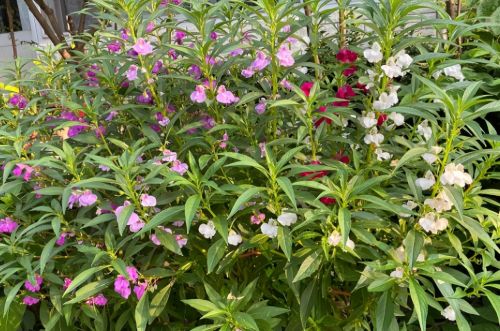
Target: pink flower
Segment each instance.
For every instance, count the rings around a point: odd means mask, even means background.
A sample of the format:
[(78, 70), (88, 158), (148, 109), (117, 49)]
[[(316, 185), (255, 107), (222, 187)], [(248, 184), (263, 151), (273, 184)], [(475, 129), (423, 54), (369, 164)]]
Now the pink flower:
[(270, 64), (270, 59), (266, 56), (264, 52), (258, 50), (256, 58), (252, 63), (250, 67), (253, 71), (261, 71), (265, 68)]
[(129, 277), (133, 283), (136, 283), (139, 277), (139, 275), (137, 269), (133, 266), (127, 266), (126, 269), (127, 273)]
[(173, 164), (170, 169), (175, 172), (181, 175), (182, 176), (188, 169), (188, 165), (178, 160), (174, 160), (176, 161), (173, 161)]
[(291, 27), (290, 25), (286, 25), (282, 27), (281, 32), (288, 33), (291, 31)]
[(81, 207), (85, 207), (93, 205), (97, 200), (97, 196), (94, 194), (93, 194), (91, 190), (86, 190), (79, 196), (78, 201)]
[(308, 82), (304, 82), (300, 87), (300, 88), (307, 98), (308, 97), (310, 96), (310, 92), (315, 83), (309, 81)]
[(68, 278), (64, 278), (64, 280), (63, 289), (65, 290), (71, 285), (72, 281), (72, 279)]
[(284, 79), (280, 82), (280, 86), (281, 86), (286, 89), (288, 90), (292, 90), (292, 86), (290, 82), (288, 80)]
[(191, 93), (190, 97), (192, 101), (198, 103), (202, 103), (206, 101), (206, 97), (205, 88), (203, 85), (197, 85), (195, 89), (196, 90)]
[(174, 33), (174, 39), (177, 44), (182, 45), (183, 43), (184, 38), (186, 37), (186, 33), (185, 32), (180, 30), (176, 30)]
[(115, 40), (115, 41), (110, 42), (107, 46), (108, 51), (112, 53), (118, 53), (121, 49), (121, 45), (119, 41)]
[(188, 239), (184, 237), (185, 236), (178, 234), (180, 235), (176, 235), (175, 238), (180, 248), (183, 248), (186, 244), (187, 246)]
[(64, 233), (61, 233), (59, 237), (56, 241), (56, 245), (61, 246), (65, 244), (66, 236), (67, 238), (67, 233), (63, 232)]
[(34, 305), (38, 303), (40, 300), (41, 299), (29, 296), (25, 296), (23, 299), (23, 303), (28, 306)]
[(0, 220), (0, 233), (10, 234), (10, 233), (14, 232), (17, 228), (19, 226), (17, 222), (8, 217), (1, 219)]
[(238, 48), (234, 50), (229, 53), (229, 56), (233, 57), (238, 56), (243, 54), (243, 49), (239, 48)]
[(134, 286), (134, 288), (133, 290), (136, 295), (137, 299), (140, 300), (144, 294), (147, 288), (147, 284), (145, 281), (144, 283), (140, 283), (139, 285)]
[(295, 62), (291, 51), (286, 45), (282, 45), (279, 49), (276, 55), (279, 61), (279, 64), (284, 67), (288, 67), (292, 66)]
[(215, 40), (216, 40), (218, 36), (216, 32), (214, 31), (210, 33), (210, 39)]
[(354, 52), (344, 48), (345, 49), (340, 49), (338, 53), (336, 55), (337, 60), (343, 63), (352, 63), (356, 61), (357, 57), (357, 53)]
[(33, 284), (28, 280), (25, 281), (24, 286), (28, 291), (32, 292), (36, 292), (40, 291), (42, 283), (43, 283), (43, 278), (39, 275), (35, 275), (35, 284)]
[(163, 156), (162, 161), (167, 162), (173, 162), (177, 160), (177, 153), (175, 152), (173, 152), (167, 149), (166, 148), (163, 152)]
[[(129, 219), (128, 218), (127, 225), (129, 226), (129, 230), (134, 233), (139, 231), (143, 228), (145, 224), (139, 217), (135, 212), (132, 212)], [(125, 202), (123, 206), (118, 207), (115, 211), (115, 215), (118, 217), (126, 206), (130, 204), (131, 203)]]
[(253, 76), (255, 72), (250, 68), (246, 68), (248, 69), (243, 69), (241, 73), (243, 77), (248, 78), (252, 77)]
[(153, 52), (153, 48), (149, 42), (142, 38), (140, 38), (135, 42), (137, 43), (133, 46), (133, 50), (138, 53), (136, 54), (143, 55), (147, 55), (152, 53)]
[[(34, 168), (31, 167), (27, 165), (20, 163), (18, 164), (16, 164), (16, 166), (12, 172), (14, 176), (18, 177), (23, 176), (23, 180), (25, 181), (29, 181), (31, 178)], [(23, 174), (24, 172), (24, 176)]]
[(126, 73), (126, 75), (127, 79), (131, 81), (136, 80), (138, 77), (138, 66), (133, 64), (132, 63)]
[(87, 298), (86, 304), (90, 306), (105, 306), (107, 303), (107, 298), (102, 294), (100, 294), (94, 297), (90, 297), (88, 300)]
[(125, 299), (126, 299), (130, 296), (131, 292), (129, 281), (122, 275), (118, 275), (114, 283), (114, 289), (116, 293), (117, 293)]
[(222, 139), (219, 145), (220, 148), (225, 149), (227, 146), (227, 142), (229, 139), (227, 132), (226, 131), (223, 135)]
[(260, 115), (264, 113), (266, 110), (266, 101), (263, 97), (255, 107), (255, 109), (256, 113)]
[(144, 207), (155, 207), (157, 202), (155, 197), (147, 194), (143, 194), (140, 196), (141, 200), (141, 205)]
[(259, 215), (252, 215), (250, 219), (251, 223), (257, 225), (262, 223), (265, 219), (265, 214), (261, 213), (257, 214)]
[(226, 89), (224, 85), (220, 85), (217, 91), (217, 94), (216, 99), (219, 103), (226, 104), (231, 104), (239, 101), (239, 98), (235, 96), (234, 95), (231, 91), (226, 90)]
[(146, 27), (146, 33), (150, 33), (154, 30), (155, 26), (154, 22), (151, 21), (150, 23), (149, 21)]
[(151, 240), (155, 245), (160, 246), (161, 244), (161, 243), (156, 234), (151, 234), (150, 237)]

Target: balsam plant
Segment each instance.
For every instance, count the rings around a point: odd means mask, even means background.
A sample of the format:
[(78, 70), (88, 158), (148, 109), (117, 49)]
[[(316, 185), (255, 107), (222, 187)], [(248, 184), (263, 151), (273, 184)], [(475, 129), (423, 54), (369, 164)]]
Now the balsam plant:
[[(57, 57), (57, 47), (43, 49), (29, 69), (16, 61), (9, 84), (18, 92), (4, 91), (0, 116), (1, 202), (0, 206), (2, 313), (1, 325), (24, 329), (67, 330), (469, 330), (497, 330), (500, 318), (499, 228), (499, 138), (492, 114), (500, 109), (497, 84), (475, 80), (474, 66), (498, 67), (498, 52), (487, 45), (457, 44), (458, 38), (474, 38), (484, 24), (449, 18), (438, 0), (325, 1), (256, 0), (252, 1), (90, 0), (91, 10), (97, 21), (96, 33), (82, 36), (85, 51), (68, 61)], [(489, 49), (478, 57), (459, 58), (475, 50)]]

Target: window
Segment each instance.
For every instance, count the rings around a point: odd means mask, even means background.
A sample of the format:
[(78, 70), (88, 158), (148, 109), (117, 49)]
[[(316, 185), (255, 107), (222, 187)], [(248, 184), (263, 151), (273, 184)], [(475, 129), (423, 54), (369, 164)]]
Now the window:
[(21, 31), (22, 27), (19, 9), (17, 1), (13, 0), (7, 0), (0, 3), (0, 33), (5, 33), (10, 32), (8, 10), (9, 8), (12, 16), (13, 31)]

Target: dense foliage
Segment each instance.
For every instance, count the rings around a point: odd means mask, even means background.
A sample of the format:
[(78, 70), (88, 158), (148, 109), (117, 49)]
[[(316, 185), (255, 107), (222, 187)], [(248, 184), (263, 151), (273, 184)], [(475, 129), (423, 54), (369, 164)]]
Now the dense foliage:
[(500, 142), (494, 123), (500, 107), (499, 47), (490, 23), (466, 14), (451, 20), (440, 1), (411, 0), (311, 1), (271, 0), (241, 1), (91, 0), (91, 11), (100, 24), (95, 33), (82, 36), (86, 51), (61, 60), (55, 48), (41, 49), (37, 60), (26, 69), (19, 61), (9, 75), (17, 93), (5, 90), (0, 113), (0, 155), (2, 182), (0, 189), (0, 281), (4, 294), (1, 327), (54, 330), (442, 330), (498, 330), (500, 315), (500, 248), (499, 178)]

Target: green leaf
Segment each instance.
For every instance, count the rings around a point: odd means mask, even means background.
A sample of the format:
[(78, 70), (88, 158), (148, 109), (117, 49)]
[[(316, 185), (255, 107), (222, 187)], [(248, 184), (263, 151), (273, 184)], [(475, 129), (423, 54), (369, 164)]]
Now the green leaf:
[(135, 317), (136, 327), (138, 331), (146, 331), (146, 329), (149, 317), (149, 307), (148, 294), (146, 291), (138, 303), (135, 310)]
[(151, 301), (149, 308), (149, 318), (151, 323), (156, 317), (161, 315), (167, 304), (171, 290), (175, 282), (174, 278), (170, 283), (165, 286), (157, 293), (155, 295)]
[(369, 292), (384, 292), (392, 288), (396, 281), (396, 279), (385, 275), (384, 276), (380, 276), (371, 283), (370, 284), (367, 288)]
[(110, 266), (99, 266), (97, 267), (93, 267), (84, 271), (76, 276), (68, 287), (63, 294), (63, 297), (67, 296), (66, 295), (74, 290), (83, 283), (93, 276), (98, 272)]
[(315, 251), (315, 252), (305, 258), (293, 280), (294, 283), (306, 278), (309, 277), (316, 272), (321, 265), (322, 261), (322, 255), (320, 255), (320, 251)]
[(391, 324), (394, 318), (394, 301), (391, 295), (391, 291), (387, 291), (382, 294), (379, 300), (376, 307), (376, 331), (385, 331), (389, 330)]
[(124, 231), (129, 220), (131, 216), (134, 211), (134, 205), (130, 204), (130, 205), (125, 206), (121, 211), (117, 218), (118, 227), (120, 236), (123, 236)]
[(231, 218), (240, 208), (243, 204), (249, 201), (257, 193), (265, 190), (265, 188), (259, 187), (252, 187), (248, 189), (243, 193), (240, 196), (236, 201), (232, 208), (230, 213), (227, 218)]
[(288, 227), (279, 226), (278, 231), (278, 243), (286, 257), (288, 261), (290, 261), (292, 253), (292, 236)]
[(500, 296), (488, 290), (483, 290), (486, 296), (490, 302), (495, 311), (496, 312), (499, 324), (500, 324)]
[(401, 157), (397, 163), (396, 167), (393, 169), (392, 173), (394, 174), (400, 168), (415, 158), (427, 152), (428, 149), (425, 147), (416, 147), (409, 150)]
[[(3, 306), (3, 317), (5, 317), (8, 313), (10, 311), (10, 307), (16, 297), (17, 294), (22, 286), (23, 286), (24, 282), (17, 283), (14, 287), (10, 288), (4, 303)], [(4, 291), (7, 293), (6, 291), (7, 287)]]
[(243, 328), (243, 330), (260, 330), (256, 322), (252, 316), (247, 313), (241, 312), (237, 312), (233, 314), (234, 319), (236, 320), (237, 324)]
[(406, 258), (410, 268), (413, 268), (415, 262), (416, 262), (424, 243), (424, 239), (422, 235), (414, 230), (410, 230), (404, 240), (404, 245)]
[[(7, 314), (3, 314), (0, 318), (0, 330), (11, 330), (9, 331), (19, 330), (20, 325), (23, 319), (24, 314), (26, 306), (22, 304), (16, 303), (18, 302), (14, 302), (11, 304)], [(5, 304), (6, 298), (0, 298), (0, 311), (5, 311)]]
[(201, 202), (201, 197), (197, 194), (193, 195), (188, 198), (185, 204), (185, 218), (187, 230), (188, 234), (194, 217), (195, 216)]
[(208, 312), (210, 311), (219, 309), (216, 305), (211, 302), (207, 300), (197, 299), (186, 299), (184, 300), (180, 300), (184, 303), (194, 308), (199, 311), (204, 312)]
[(285, 193), (289, 199), (293, 206), (296, 211), (297, 208), (295, 194), (291, 181), (286, 177), (277, 177), (277, 182), (281, 188)]
[(45, 245), (42, 251), (40, 258), (40, 273), (43, 274), (43, 272), (48, 261), (51, 255), (55, 242), (57, 239), (58, 238), (53, 238)]
[(160, 225), (161, 225), (171, 220), (177, 219), (184, 210), (184, 206), (177, 206), (175, 207), (171, 207), (167, 209), (162, 211), (154, 216), (140, 231), (136, 233), (134, 237), (140, 236), (144, 233), (153, 229)]
[(342, 242), (344, 246), (346, 245), (348, 238), (349, 240), (349, 235), (351, 227), (351, 214), (349, 210), (345, 208), (341, 207), (343, 208), (339, 208), (338, 214), (338, 218), (341, 232), (342, 236)]
[(87, 299), (92, 296), (103, 291), (112, 283), (113, 283), (113, 279), (109, 278), (110, 279), (105, 279), (89, 283), (79, 289), (75, 293), (75, 297), (72, 299), (64, 303), (64, 305), (68, 305), (80, 302)]
[(160, 229), (155, 232), (158, 239), (164, 247), (178, 255), (182, 255), (182, 252), (180, 247), (173, 235), (164, 231)]
[(424, 290), (412, 277), (409, 281), (410, 294), (414, 307), (419, 323), (421, 330), (426, 331), (426, 323), (428, 311), (428, 305), (426, 295)]
[(316, 279), (313, 279), (302, 293), (300, 297), (300, 318), (303, 330), (305, 329), (309, 315), (313, 307), (316, 296)]
[(222, 258), (224, 254), (226, 247), (225, 243), (223, 239), (221, 239), (216, 242), (208, 249), (207, 256), (207, 269), (208, 269), (207, 273), (211, 273), (215, 268), (218, 263)]

